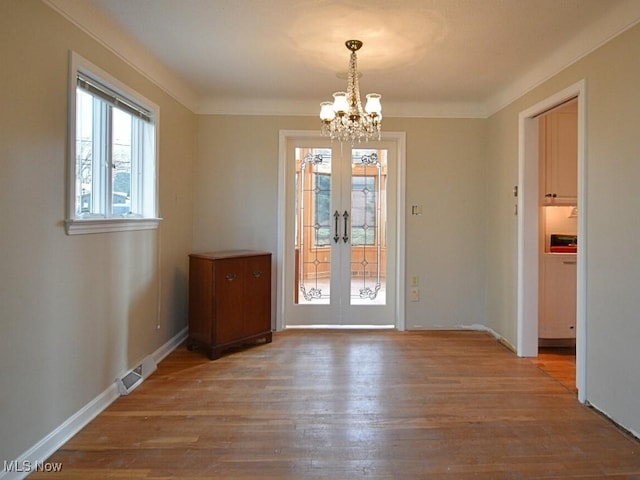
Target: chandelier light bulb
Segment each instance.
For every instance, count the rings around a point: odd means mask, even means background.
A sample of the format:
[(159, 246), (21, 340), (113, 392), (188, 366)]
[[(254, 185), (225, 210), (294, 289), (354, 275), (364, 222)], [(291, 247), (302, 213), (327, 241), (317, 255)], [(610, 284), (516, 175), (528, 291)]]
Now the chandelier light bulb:
[(358, 40), (349, 40), (344, 44), (351, 52), (348, 73), (347, 92), (337, 92), (333, 93), (334, 102), (321, 102), (320, 118), (322, 122), (321, 133), (341, 142), (349, 140), (352, 144), (356, 141), (360, 142), (381, 139), (381, 125), (382, 115), (381, 94), (371, 93), (366, 96), (367, 100), (366, 107), (363, 109), (360, 97), (358, 79), (356, 51), (362, 47), (362, 42)]
[(381, 115), (382, 108), (381, 101), (381, 94), (371, 93), (366, 95), (367, 101), (365, 107), (366, 113), (371, 114)]
[(320, 117), (324, 122), (330, 121), (334, 119), (336, 115), (334, 110), (333, 107), (333, 102), (326, 101), (328, 102), (323, 102), (319, 105), (321, 106)]
[(334, 112), (339, 115), (349, 112), (349, 103), (347, 99), (347, 92), (337, 92), (333, 94), (334, 99), (333, 108)]

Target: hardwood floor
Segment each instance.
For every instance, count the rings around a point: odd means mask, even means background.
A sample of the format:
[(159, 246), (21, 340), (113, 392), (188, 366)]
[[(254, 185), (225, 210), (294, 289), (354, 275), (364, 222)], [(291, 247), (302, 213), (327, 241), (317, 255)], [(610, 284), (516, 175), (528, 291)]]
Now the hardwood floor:
[(578, 403), (575, 395), (527, 359), (518, 358), (485, 332), (298, 331), (276, 332), (272, 343), (244, 349), (211, 362), (202, 354), (179, 348), (160, 364), (158, 371), (129, 396), (120, 398), (48, 460), (63, 463), (62, 473), (36, 473), (30, 479), (341, 479), (369, 478), (384, 479), (640, 479), (640, 444), (593, 410)]
[(576, 368), (575, 347), (540, 347), (537, 358), (532, 358), (532, 361), (540, 368), (563, 385), (572, 392), (577, 394), (576, 381)]

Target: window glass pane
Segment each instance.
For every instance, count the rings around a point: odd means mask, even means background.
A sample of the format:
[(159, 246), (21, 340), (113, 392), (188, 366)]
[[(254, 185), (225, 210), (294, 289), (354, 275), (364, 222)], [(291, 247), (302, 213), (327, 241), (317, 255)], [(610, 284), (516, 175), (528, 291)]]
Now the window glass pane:
[(93, 97), (79, 88), (76, 97), (76, 179), (76, 188), (75, 209), (76, 215), (95, 213), (97, 205), (94, 201), (92, 185), (93, 179), (93, 153), (94, 149), (93, 126)]
[(112, 204), (111, 206), (112, 215), (117, 216), (128, 215), (131, 211), (132, 179), (132, 119), (131, 115), (117, 108), (112, 108), (112, 119), (113, 123), (112, 132)]

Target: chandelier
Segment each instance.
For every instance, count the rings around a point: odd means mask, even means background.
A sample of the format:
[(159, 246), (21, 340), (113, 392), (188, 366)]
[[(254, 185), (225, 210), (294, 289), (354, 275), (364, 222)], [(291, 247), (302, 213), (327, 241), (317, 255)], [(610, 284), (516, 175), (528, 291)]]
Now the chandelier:
[(356, 53), (364, 44), (358, 40), (349, 40), (344, 44), (351, 52), (348, 73), (348, 79), (347, 92), (337, 92), (333, 94), (334, 102), (321, 102), (320, 118), (322, 122), (321, 131), (322, 135), (329, 136), (332, 140), (336, 139), (341, 142), (349, 140), (353, 143), (359, 141), (380, 140), (382, 115), (381, 94), (371, 93), (366, 95), (367, 102), (363, 110), (359, 90)]

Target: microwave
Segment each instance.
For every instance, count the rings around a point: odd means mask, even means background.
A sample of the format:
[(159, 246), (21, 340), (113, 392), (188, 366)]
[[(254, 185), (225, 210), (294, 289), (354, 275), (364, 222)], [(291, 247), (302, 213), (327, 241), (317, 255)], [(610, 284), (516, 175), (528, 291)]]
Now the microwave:
[(550, 252), (555, 253), (577, 253), (577, 248), (578, 240), (576, 235), (564, 234), (550, 234)]

